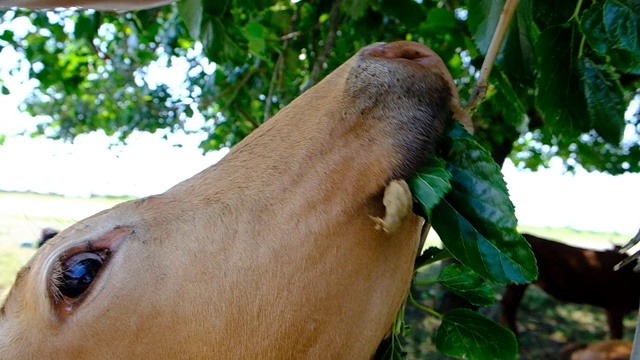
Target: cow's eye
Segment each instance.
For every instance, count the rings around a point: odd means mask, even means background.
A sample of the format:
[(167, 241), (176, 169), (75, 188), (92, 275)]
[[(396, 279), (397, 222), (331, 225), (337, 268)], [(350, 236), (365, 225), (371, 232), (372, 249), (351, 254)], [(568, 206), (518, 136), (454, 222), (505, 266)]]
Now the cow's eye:
[(77, 254), (70, 257), (62, 264), (62, 269), (57, 287), (60, 294), (69, 299), (74, 299), (80, 297), (89, 287), (97, 276), (103, 265), (108, 254), (105, 250), (100, 252), (86, 252)]

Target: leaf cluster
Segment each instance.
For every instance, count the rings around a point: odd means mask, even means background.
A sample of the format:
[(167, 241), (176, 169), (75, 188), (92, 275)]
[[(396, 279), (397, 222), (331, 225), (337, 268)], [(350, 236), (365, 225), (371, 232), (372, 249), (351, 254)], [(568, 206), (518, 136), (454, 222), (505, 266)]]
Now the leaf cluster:
[[(493, 304), (496, 298), (491, 286), (518, 283), (530, 283), (537, 278), (537, 267), (531, 247), (517, 231), (517, 221), (501, 171), (488, 152), (459, 123), (454, 122), (438, 155), (419, 170), (409, 183), (413, 195), (421, 210), (420, 214), (428, 220), (442, 241), (443, 249), (428, 248), (417, 259), (416, 270), (451, 256), (458, 261), (443, 268), (436, 279), (413, 285), (422, 286), (438, 283), (475, 305), (484, 306)], [(442, 315), (418, 303), (410, 296), (413, 305), (441, 318), (441, 324), (435, 333), (434, 340), (438, 350), (448, 356), (473, 359), (515, 359), (518, 352), (514, 334), (495, 322), (475, 312), (464, 309), (455, 309)], [(402, 358), (401, 345), (398, 340), (390, 351), (391, 358)], [(405, 331), (403, 326), (397, 325), (393, 328)], [(403, 333), (394, 333), (395, 338), (399, 338)]]
[[(124, 139), (133, 131), (198, 131), (208, 135), (200, 146), (206, 151), (232, 146), (310, 86), (350, 57), (358, 49), (372, 42), (404, 39), (422, 42), (434, 49), (444, 60), (456, 80), (463, 99), (468, 96), (506, 0), (455, 1), (373, 0), (315, 0), (294, 2), (270, 0), (226, 0), (220, 1), (184, 0), (173, 6), (124, 14), (61, 11), (43, 13), (14, 10), (3, 13), (0, 22), (26, 22), (36, 25), (24, 35), (7, 26), (0, 34), (0, 47), (11, 46), (24, 55), (32, 77), (39, 81), (35, 93), (23, 105), (32, 115), (48, 115), (37, 132), (54, 138), (71, 139), (80, 134), (100, 129)], [(640, 171), (637, 114), (625, 121), (624, 113), (640, 85), (639, 11), (636, 0), (581, 1), (521, 0), (499, 55), (487, 98), (475, 115), (476, 135), (499, 165), (508, 156), (520, 167), (536, 168), (547, 164), (552, 155), (561, 157), (569, 171), (579, 164), (588, 169), (616, 173)], [(157, 66), (174, 66), (175, 72), (157, 72)], [(621, 142), (625, 130), (629, 141)], [(10, 91), (1, 84), (2, 93)]]

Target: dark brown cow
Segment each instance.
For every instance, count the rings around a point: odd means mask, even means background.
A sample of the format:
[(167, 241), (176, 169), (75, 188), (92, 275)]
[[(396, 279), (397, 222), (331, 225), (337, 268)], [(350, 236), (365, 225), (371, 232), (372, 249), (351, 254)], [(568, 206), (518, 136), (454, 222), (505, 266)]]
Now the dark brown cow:
[[(538, 279), (534, 284), (559, 301), (594, 305), (605, 309), (611, 338), (616, 339), (622, 338), (623, 332), (623, 319), (624, 315), (638, 309), (638, 303), (640, 295), (640, 274), (634, 272), (631, 266), (625, 267), (617, 271), (613, 270), (614, 266), (627, 256), (619, 253), (617, 248), (613, 250), (599, 251), (577, 248), (528, 234), (522, 234), (531, 245), (538, 263), (539, 273)], [(511, 285), (506, 288), (502, 301), (502, 312), (500, 319), (516, 333), (516, 312), (528, 285)]]

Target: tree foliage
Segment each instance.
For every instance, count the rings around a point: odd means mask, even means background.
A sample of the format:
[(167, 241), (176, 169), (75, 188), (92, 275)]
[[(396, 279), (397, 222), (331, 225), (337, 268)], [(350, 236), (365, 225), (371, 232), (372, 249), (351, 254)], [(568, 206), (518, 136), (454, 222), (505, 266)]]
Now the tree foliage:
[[(6, 11), (1, 19), (5, 23), (24, 17), (36, 26), (20, 37), (8, 27), (0, 35), (0, 46), (11, 46), (23, 53), (39, 86), (23, 108), (34, 115), (49, 115), (52, 120), (42, 123), (39, 131), (55, 138), (71, 139), (81, 133), (101, 129), (125, 139), (132, 130), (184, 129), (190, 118), (200, 113), (207, 119), (199, 130), (210, 135), (201, 145), (205, 151), (233, 145), (312, 84), (350, 57), (357, 49), (372, 42), (406, 39), (422, 42), (433, 48), (446, 62), (458, 84), (463, 100), (467, 97), (498, 20), (504, 1), (318, 0), (296, 2), (267, 0), (228, 0), (218, 1), (184, 0), (175, 5), (131, 13)], [(638, 115), (626, 123), (623, 114), (640, 85), (639, 4), (632, 0), (581, 1), (521, 0), (492, 75), (488, 96), (475, 115), (477, 133), (499, 164), (509, 155), (517, 165), (536, 169), (554, 155), (563, 158), (569, 170), (579, 164), (587, 169), (617, 173), (640, 170), (640, 148), (637, 141), (620, 142), (626, 127), (631, 139), (638, 139)], [(148, 75), (155, 65), (179, 65), (185, 58), (187, 66), (181, 66), (184, 81), (179, 89), (169, 86), (171, 80)]]

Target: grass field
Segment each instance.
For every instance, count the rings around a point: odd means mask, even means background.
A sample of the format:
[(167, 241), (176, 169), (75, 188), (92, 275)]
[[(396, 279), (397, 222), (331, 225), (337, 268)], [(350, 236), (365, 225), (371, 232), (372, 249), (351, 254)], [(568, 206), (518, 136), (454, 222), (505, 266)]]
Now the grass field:
[(41, 228), (50, 227), (61, 230), (97, 212), (111, 207), (129, 198), (70, 198), (54, 195), (47, 195), (27, 193), (0, 192), (0, 297), (1, 299), (13, 281), (18, 270), (25, 264), (35, 251), (36, 249), (22, 246), (36, 243), (40, 234)]
[[(21, 193), (0, 192), (0, 300), (4, 297), (18, 270), (25, 264), (35, 251), (33, 247), (23, 247), (25, 243), (35, 243), (43, 227), (53, 227), (61, 230), (76, 222), (97, 212), (111, 207), (129, 198), (67, 198), (62, 196)], [(520, 340), (522, 351), (521, 359), (555, 359), (559, 350), (568, 343), (589, 341), (606, 338), (606, 321), (602, 310), (591, 306), (560, 303), (549, 297), (533, 286), (526, 294), (519, 312)], [(520, 230), (526, 232), (575, 245), (594, 248), (609, 248), (614, 244), (624, 244), (633, 234), (608, 234), (580, 231), (569, 229), (537, 228), (523, 226)], [(434, 330), (438, 325), (438, 320), (420, 313), (410, 312), (412, 330), (406, 348), (409, 352), (409, 359), (440, 359), (431, 340)], [(432, 287), (415, 295), (420, 301), (429, 306), (435, 307), (440, 291), (437, 287)], [(630, 314), (626, 319), (626, 338), (631, 339), (636, 318)], [(498, 311), (497, 306), (482, 309), (482, 312), (495, 319)], [(437, 236), (433, 236), (428, 240), (432, 243), (438, 243)]]

